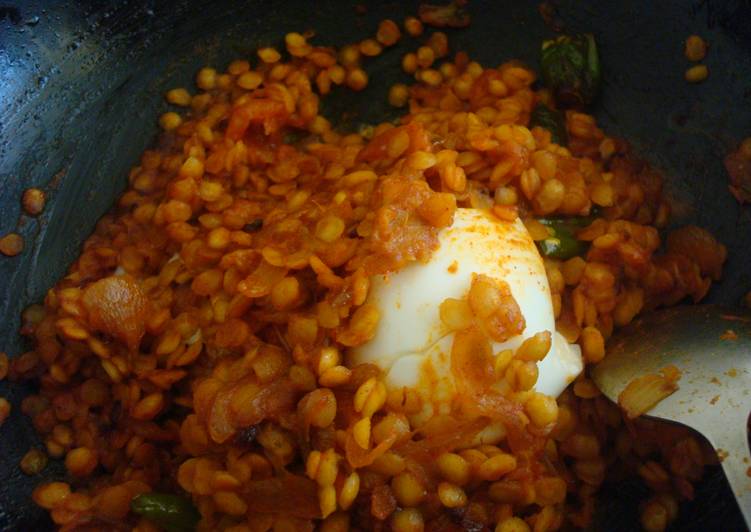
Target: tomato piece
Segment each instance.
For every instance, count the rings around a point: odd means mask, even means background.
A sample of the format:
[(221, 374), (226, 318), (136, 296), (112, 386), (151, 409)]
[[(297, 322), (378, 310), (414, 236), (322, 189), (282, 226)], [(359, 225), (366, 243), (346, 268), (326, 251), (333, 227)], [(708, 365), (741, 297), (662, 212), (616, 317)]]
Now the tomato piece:
[(115, 275), (98, 280), (84, 288), (82, 302), (88, 313), (88, 322), (93, 329), (115, 338), (125, 343), (130, 351), (136, 351), (144, 334), (149, 306), (148, 301), (137, 282), (130, 275)]
[(237, 141), (243, 137), (251, 124), (263, 124), (264, 130), (267, 135), (279, 130), (284, 120), (288, 115), (284, 104), (278, 101), (266, 98), (252, 99), (244, 104), (234, 109), (230, 117), (226, 132), (226, 136), (233, 140)]

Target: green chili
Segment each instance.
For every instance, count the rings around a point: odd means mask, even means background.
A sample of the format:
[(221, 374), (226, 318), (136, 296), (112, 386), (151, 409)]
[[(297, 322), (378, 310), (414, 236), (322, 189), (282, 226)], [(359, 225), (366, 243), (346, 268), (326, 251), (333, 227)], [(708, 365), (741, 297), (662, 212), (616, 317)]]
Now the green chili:
[(596, 44), (594, 38), (591, 34), (561, 36), (551, 40), (547, 40), (542, 43), (541, 58), (541, 66), (542, 76), (547, 86), (554, 94), (557, 104), (563, 107), (583, 107), (593, 102), (599, 90), (601, 76), (599, 58)]
[(588, 216), (572, 217), (544, 218), (536, 219), (550, 230), (551, 235), (547, 238), (537, 242), (538, 249), (543, 256), (557, 259), (566, 260), (576, 256), (580, 256), (585, 254), (588, 248), (588, 243), (577, 239), (576, 235), (579, 230), (591, 224), (598, 214), (594, 212)]
[(542, 103), (538, 103), (533, 110), (530, 117), (529, 128), (537, 126), (547, 129), (550, 133), (552, 142), (562, 146), (568, 145), (568, 137), (566, 127), (565, 117), (562, 112), (551, 109)]
[(163, 528), (168, 532), (194, 532), (200, 516), (192, 502), (184, 497), (172, 494), (158, 493), (144, 493), (134, 498), (131, 502), (131, 508), (133, 512), (146, 518)]

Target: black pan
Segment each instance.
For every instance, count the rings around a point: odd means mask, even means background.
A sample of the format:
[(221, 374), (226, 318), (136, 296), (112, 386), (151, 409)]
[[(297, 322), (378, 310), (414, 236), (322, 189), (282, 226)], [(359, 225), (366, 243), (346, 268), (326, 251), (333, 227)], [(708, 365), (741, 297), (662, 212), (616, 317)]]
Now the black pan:
[[(387, 17), (399, 20), (416, 10), (415, 2), (267, 0), (222, 1), (90, 0), (12, 0), (0, 3), (0, 234), (16, 230), (24, 236), (27, 248), (16, 258), (0, 258), (0, 348), (15, 356), (25, 349), (17, 333), (21, 309), (40, 300), (78, 254), (80, 245), (125, 186), (128, 169), (156, 136), (156, 116), (166, 108), (162, 95), (166, 89), (189, 84), (198, 68), (207, 64), (223, 68), (233, 58), (252, 55), (258, 45), (277, 43), (287, 31), (315, 29), (317, 43), (339, 45), (373, 33), (378, 21)], [(751, 213), (737, 204), (728, 191), (722, 158), (739, 140), (751, 134), (751, 4), (748, 0), (574, 1), (551, 2), (568, 31), (593, 31), (599, 43), (604, 71), (604, 92), (594, 112), (607, 132), (630, 139), (638, 152), (664, 172), (676, 209), (674, 224), (695, 223), (710, 229), (730, 249), (724, 280), (713, 288), (708, 300), (735, 306), (751, 287)], [(540, 15), (537, 1), (471, 1), (472, 28), (449, 33), (452, 46), (491, 66), (516, 57), (536, 66), (540, 40), (553, 34)], [(0, 391), (15, 406), (12, 416), (0, 429), (0, 530), (42, 531), (52, 528), (48, 518), (30, 502), (30, 490), (42, 479), (23, 476), (16, 464), (29, 447), (39, 442), (28, 420), (18, 412), (19, 401), (29, 389), (3, 382)], [(342, 92), (329, 100), (328, 114), (336, 120), (378, 122), (391, 112), (385, 102), (385, 89), (402, 77), (397, 61), (403, 51), (397, 47), (368, 64), (372, 84), (361, 94)], [(684, 506), (673, 530), (745, 530), (720, 470), (713, 470), (698, 488), (696, 500)], [(619, 484), (605, 488), (597, 530), (638, 530), (638, 502), (644, 495), (637, 486)], [(684, 82), (683, 73), (688, 65), (682, 53), (683, 40), (696, 32), (710, 43), (708, 80), (695, 86)], [(41, 218), (29, 218), (20, 212), (20, 194), (31, 185), (47, 190), (49, 202)], [(43, 477), (61, 476), (60, 464), (50, 464)]]

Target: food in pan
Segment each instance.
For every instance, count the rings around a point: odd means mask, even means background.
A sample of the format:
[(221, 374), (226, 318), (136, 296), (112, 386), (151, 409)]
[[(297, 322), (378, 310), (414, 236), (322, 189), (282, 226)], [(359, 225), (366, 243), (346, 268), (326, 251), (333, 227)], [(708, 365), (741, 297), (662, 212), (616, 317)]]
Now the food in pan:
[[(158, 120), (164, 132), (129, 173), (129, 187), (86, 242), (79, 258), (41, 304), (25, 311), (23, 333), (33, 340), (33, 350), (11, 360), (10, 377), (39, 381), (39, 391), (21, 404), (45, 443), (44, 455), (64, 461), (69, 477), (39, 485), (33, 496), (62, 530), (132, 529), (257, 531), (274, 530), (450, 530), (544, 531), (590, 524), (598, 489), (607, 477), (636, 472), (653, 491), (640, 516), (645, 530), (665, 530), (713, 455), (690, 431), (641, 419), (625, 420), (618, 407), (601, 397), (585, 369), (604, 358), (606, 338), (645, 309), (703, 298), (721, 272), (726, 250), (707, 232), (694, 226), (675, 230), (660, 247), (669, 212), (658, 172), (632, 154), (626, 142), (606, 135), (582, 108), (595, 100), (601, 79), (595, 41), (588, 35), (559, 37), (542, 44), (542, 75), (516, 61), (485, 67), (449, 47), (447, 34), (423, 27), (445, 12), (423, 10), (424, 21), (382, 22), (374, 37), (338, 50), (316, 45), (314, 36), (288, 33), (283, 51), (264, 46), (254, 58), (233, 60), (223, 72), (206, 66), (197, 74), (195, 91), (177, 87), (166, 94), (173, 108)], [(388, 96), (393, 105), (408, 105), (401, 118), (346, 133), (319, 113), (320, 99), (368, 85), (367, 58), (386, 52), (401, 39), (410, 49), (400, 64), (417, 82), (393, 87)], [(466, 14), (456, 6), (444, 26), (463, 26)]]

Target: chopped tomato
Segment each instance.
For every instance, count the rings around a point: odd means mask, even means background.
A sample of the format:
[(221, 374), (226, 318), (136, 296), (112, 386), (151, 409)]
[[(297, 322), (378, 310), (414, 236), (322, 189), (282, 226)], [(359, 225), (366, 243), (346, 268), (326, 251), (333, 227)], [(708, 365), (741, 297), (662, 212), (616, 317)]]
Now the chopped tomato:
[(136, 351), (145, 332), (145, 325), (148, 313), (149, 304), (140, 287), (133, 278), (128, 275), (120, 275), (103, 278), (89, 285), (84, 290), (82, 302), (88, 313), (89, 324), (93, 329), (113, 337), (125, 343), (130, 351)]
[(235, 141), (241, 139), (245, 134), (251, 124), (262, 124), (267, 135), (279, 129), (283, 121), (288, 115), (284, 104), (278, 101), (265, 98), (261, 99), (252, 99), (240, 106), (235, 108), (230, 117), (226, 132), (226, 136)]

